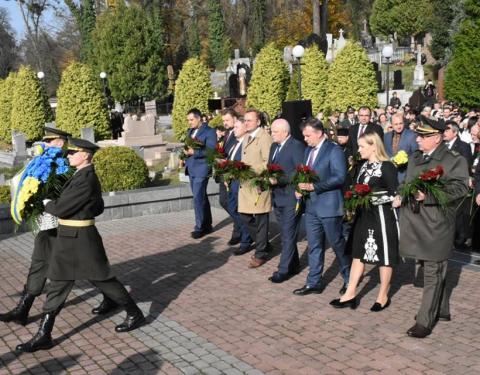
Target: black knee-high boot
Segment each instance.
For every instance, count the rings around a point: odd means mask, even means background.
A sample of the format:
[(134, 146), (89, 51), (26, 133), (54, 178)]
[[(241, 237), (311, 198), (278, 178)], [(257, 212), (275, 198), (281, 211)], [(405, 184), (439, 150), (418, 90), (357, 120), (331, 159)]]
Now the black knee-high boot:
[(17, 352), (34, 352), (40, 350), (44, 350), (52, 348), (54, 346), (53, 343), (51, 333), (53, 329), (55, 318), (59, 311), (54, 312), (48, 312), (44, 314), (40, 324), (39, 330), (31, 340), (23, 344), (19, 344), (16, 348)]
[(28, 321), (28, 315), (35, 298), (36, 297), (26, 292), (24, 287), (20, 300), (17, 305), (14, 309), (4, 314), (0, 314), (0, 321), (7, 322), (17, 322), (22, 325), (26, 325)]
[(133, 300), (134, 299), (130, 299), (130, 300), (125, 306), (125, 308), (127, 315), (123, 323), (115, 327), (115, 332), (125, 332), (130, 331), (137, 328), (142, 325), (145, 320), (144, 316), (142, 312)]

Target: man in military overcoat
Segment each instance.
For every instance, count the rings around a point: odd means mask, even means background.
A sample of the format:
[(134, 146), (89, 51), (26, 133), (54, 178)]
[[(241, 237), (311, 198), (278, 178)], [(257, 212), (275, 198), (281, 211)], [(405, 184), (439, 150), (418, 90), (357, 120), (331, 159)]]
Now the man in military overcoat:
[[(449, 321), (450, 317), (448, 296), (445, 292), (445, 281), (448, 261), (453, 245), (455, 230), (455, 210), (460, 200), (467, 194), (469, 174), (466, 160), (456, 152), (448, 149), (443, 143), (442, 136), (445, 127), (443, 123), (423, 117), (422, 122), (416, 129), (419, 150), (410, 155), (405, 182), (409, 183), (424, 171), (439, 166), (443, 166), (444, 174), (438, 179), (444, 183), (443, 189), (449, 205), (443, 209), (436, 200), (430, 195), (420, 191), (415, 195), (415, 205), (408, 204), (402, 205), (400, 212), (400, 253), (402, 257), (412, 258), (422, 262), (424, 269), (424, 283), (422, 301), (416, 316), (416, 324), (406, 332), (410, 337), (423, 338), (430, 334), (437, 320)], [(397, 196), (393, 205), (398, 208), (401, 204), (401, 197)]]
[(96, 228), (94, 218), (102, 213), (104, 209), (104, 204), (101, 193), (101, 186), (92, 164), (93, 153), (99, 148), (86, 140), (71, 138), (68, 157), (70, 165), (76, 169), (75, 174), (65, 185), (60, 197), (54, 201), (44, 200), (45, 212), (59, 217), (58, 224), (57, 237), (53, 245), (47, 275), (50, 280), (47, 290), (47, 298), (43, 308), (44, 313), (38, 333), (28, 342), (17, 346), (17, 352), (32, 352), (42, 349), (50, 349), (53, 345), (51, 334), (56, 316), (62, 308), (76, 280), (87, 279), (103, 292), (105, 298), (103, 312), (109, 311), (116, 306), (123, 306), (127, 313), (125, 321), (114, 328), (118, 332), (125, 332), (136, 328), (144, 322), (144, 316), (125, 288), (112, 274), (100, 234)]

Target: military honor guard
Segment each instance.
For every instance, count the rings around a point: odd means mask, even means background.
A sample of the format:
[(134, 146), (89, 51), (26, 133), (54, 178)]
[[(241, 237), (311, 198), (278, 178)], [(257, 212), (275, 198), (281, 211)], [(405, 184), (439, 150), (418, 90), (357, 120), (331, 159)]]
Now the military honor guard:
[(17, 346), (17, 352), (32, 352), (53, 347), (51, 334), (54, 326), (55, 319), (61, 310), (76, 280), (88, 280), (103, 292), (105, 299), (97, 313), (105, 313), (118, 306), (124, 307), (127, 313), (125, 321), (114, 328), (118, 332), (125, 332), (139, 327), (144, 321), (144, 316), (125, 288), (112, 273), (100, 234), (95, 226), (95, 217), (101, 214), (104, 209), (100, 183), (92, 163), (92, 157), (98, 147), (90, 142), (80, 139), (70, 138), (69, 143), (69, 153), (68, 158), (70, 165), (76, 169), (75, 174), (65, 185), (60, 197), (55, 200), (44, 200), (45, 212), (58, 217), (57, 237), (54, 241), (46, 275), (50, 281), (47, 287), (47, 298), (43, 308), (44, 313), (38, 331), (30, 341)]
[(438, 172), (443, 192), (446, 202), (439, 202), (434, 196), (423, 191), (418, 191), (414, 197), (414, 201), (403, 205), (401, 196), (396, 196), (393, 206), (400, 207), (400, 239), (399, 248), (400, 256), (415, 259), (423, 263), (424, 271), (424, 281), (422, 301), (415, 318), (416, 322), (407, 332), (410, 337), (423, 338), (429, 335), (437, 321), (447, 321), (451, 320), (449, 305), (449, 296), (446, 292), (445, 284), (448, 260), (450, 256), (454, 241), (455, 215), (456, 208), (460, 200), (467, 194), (469, 177), (466, 159), (457, 152), (447, 148), (443, 142), (444, 124), (424, 117), (421, 124), (416, 128), (418, 149), (409, 159), (406, 176), (404, 184), (410, 183), (426, 170), (433, 171), (443, 171), (443, 173)]
[[(56, 236), (58, 223), (56, 218), (47, 214), (39, 216), (38, 223), (39, 230), (35, 237), (30, 267), (20, 300), (15, 308), (8, 312), (0, 315), (0, 321), (9, 322), (16, 322), (25, 325), (28, 320), (28, 315), (34, 301), (42, 292), (46, 282), (46, 274), (48, 267), (48, 263), (51, 252), (52, 241)], [(66, 145), (68, 137), (72, 135), (55, 128), (45, 127), (43, 141), (45, 149), (55, 147), (61, 149)], [(12, 210), (16, 209), (13, 203)], [(24, 173), (26, 169), (19, 173)]]

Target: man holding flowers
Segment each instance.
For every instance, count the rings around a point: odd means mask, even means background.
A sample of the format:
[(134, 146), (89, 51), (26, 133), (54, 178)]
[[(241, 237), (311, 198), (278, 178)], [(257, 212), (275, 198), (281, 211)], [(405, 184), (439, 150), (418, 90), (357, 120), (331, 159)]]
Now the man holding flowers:
[(327, 139), (322, 122), (318, 119), (310, 118), (303, 123), (303, 136), (308, 146), (304, 153), (303, 163), (317, 175), (316, 181), (312, 183), (298, 183), (295, 194), (297, 199), (301, 199), (307, 193), (306, 199), (305, 220), (308, 248), (309, 273), (305, 284), (302, 288), (294, 290), (294, 294), (303, 296), (313, 293), (319, 294), (323, 292), (322, 276), (324, 263), (325, 241), (326, 238), (336, 254), (342, 276), (345, 284), (349, 281), (350, 258), (345, 255), (345, 240), (342, 232), (343, 202), (342, 188), (347, 174), (344, 154), (340, 147)]
[(422, 301), (416, 316), (416, 324), (406, 332), (410, 337), (423, 338), (429, 335), (437, 320), (450, 321), (449, 296), (445, 287), (445, 282), (448, 260), (453, 246), (455, 222), (455, 211), (459, 201), (467, 194), (469, 176), (466, 160), (456, 152), (448, 149), (443, 143), (444, 124), (422, 116), (421, 123), (416, 130), (419, 149), (409, 159), (405, 181), (400, 187), (400, 193), (393, 203), (393, 207), (400, 207), (400, 242), (399, 246), (400, 256), (416, 259), (424, 263), (424, 283)]
[(51, 252), (52, 242), (56, 236), (58, 223), (56, 217), (43, 213), (41, 208), (30, 208), (34, 205), (33, 200), (41, 203), (44, 198), (52, 197), (45, 195), (55, 194), (55, 189), (66, 181), (66, 175), (69, 169), (68, 162), (64, 156), (63, 149), (70, 134), (55, 128), (45, 127), (44, 131), (43, 144), (39, 145), (41, 154), (36, 156), (14, 179), (17, 183), (12, 186), (14, 198), (11, 205), (12, 216), (18, 225), (24, 220), (30, 221), (33, 226), (38, 227), (38, 232), (35, 237), (30, 267), (25, 285), (19, 302), (15, 308), (4, 314), (0, 314), (0, 321), (9, 322), (13, 321), (25, 325), (28, 320), (28, 315), (35, 298), (40, 295), (45, 285), (49, 259)]

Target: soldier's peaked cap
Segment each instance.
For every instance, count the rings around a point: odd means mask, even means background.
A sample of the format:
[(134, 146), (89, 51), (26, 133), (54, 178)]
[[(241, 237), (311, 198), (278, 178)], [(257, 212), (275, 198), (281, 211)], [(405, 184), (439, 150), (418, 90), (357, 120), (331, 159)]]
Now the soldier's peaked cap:
[(43, 141), (46, 141), (54, 139), (62, 139), (66, 141), (67, 141), (70, 136), (71, 138), (71, 134), (67, 132), (54, 128), (46, 126), (44, 128), (44, 134)]
[(91, 142), (90, 141), (78, 138), (69, 138), (68, 142), (69, 140), (68, 150), (73, 151), (80, 151), (92, 153), (92, 154), (96, 152), (99, 148), (100, 147)]
[(440, 134), (444, 132), (445, 130), (445, 124), (443, 120), (436, 121), (436, 120), (429, 118), (425, 116), (421, 115), (419, 119), (421, 123), (417, 127), (415, 131), (417, 133), (421, 135), (436, 134)]

